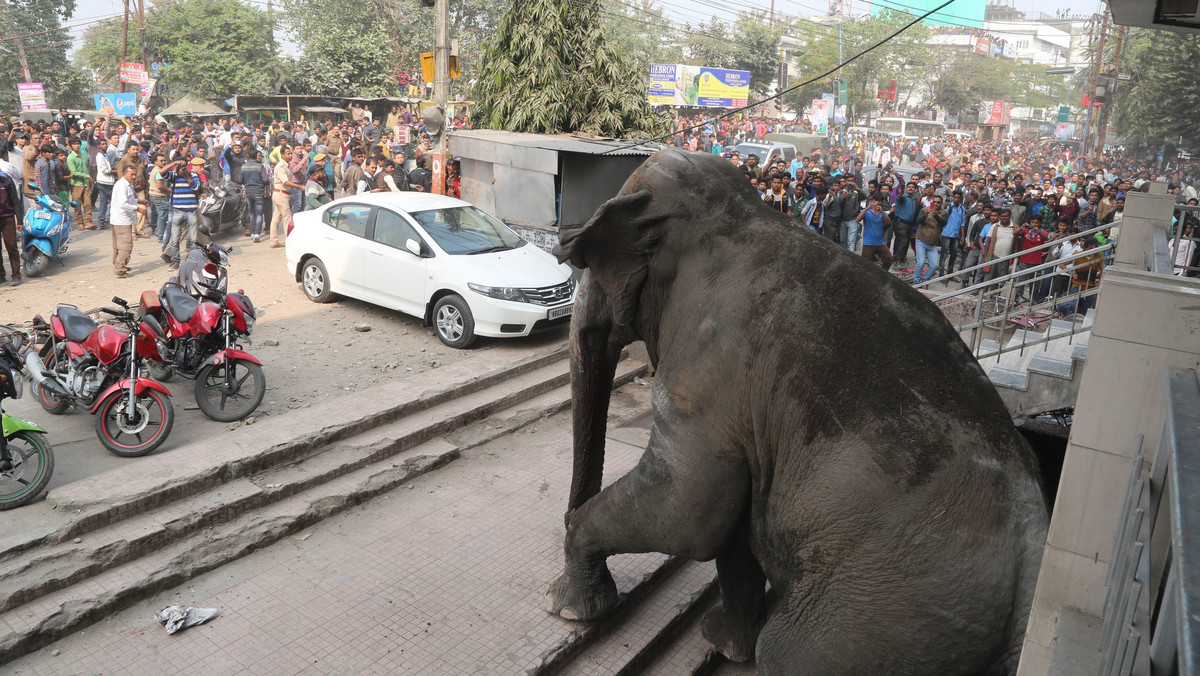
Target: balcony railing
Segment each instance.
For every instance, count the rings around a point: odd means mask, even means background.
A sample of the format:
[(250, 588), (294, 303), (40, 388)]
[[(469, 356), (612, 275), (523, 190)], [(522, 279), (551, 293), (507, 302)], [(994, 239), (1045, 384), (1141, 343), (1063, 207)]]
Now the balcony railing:
[(1101, 676), (1137, 674), (1151, 676), (1191, 675), (1200, 673), (1200, 386), (1195, 369), (1167, 368), (1165, 380), (1166, 413), (1160, 442), (1148, 470), (1138, 441), (1109, 570), (1101, 641)]

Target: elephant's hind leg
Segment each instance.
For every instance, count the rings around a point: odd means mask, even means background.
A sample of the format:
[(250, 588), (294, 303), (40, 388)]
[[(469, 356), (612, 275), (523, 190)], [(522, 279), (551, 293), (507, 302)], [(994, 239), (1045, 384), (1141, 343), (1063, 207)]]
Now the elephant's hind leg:
[(755, 646), (759, 632), (766, 617), (765, 575), (749, 546), (749, 524), (744, 521), (738, 525), (738, 532), (715, 558), (721, 594), (721, 604), (706, 613), (701, 623), (702, 635), (727, 658), (735, 662), (744, 662), (753, 659)]
[(565, 618), (587, 620), (597, 617), (616, 601), (616, 591), (604, 561), (608, 556), (620, 553), (659, 552), (707, 561), (723, 550), (745, 508), (749, 483), (746, 466), (731, 454), (715, 453), (701, 434), (698, 422), (688, 421), (674, 423), (669, 430), (656, 421), (648, 448), (634, 469), (581, 506), (569, 518), (565, 547), (566, 563), (564, 574), (551, 585), (547, 595), (547, 609)]

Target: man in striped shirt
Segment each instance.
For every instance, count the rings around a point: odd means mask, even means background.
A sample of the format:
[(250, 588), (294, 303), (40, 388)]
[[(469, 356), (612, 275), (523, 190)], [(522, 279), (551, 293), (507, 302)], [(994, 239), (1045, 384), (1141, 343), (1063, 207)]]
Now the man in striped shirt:
[(187, 246), (189, 250), (194, 246), (198, 232), (197, 213), (198, 197), (201, 181), (199, 173), (203, 171), (205, 161), (201, 158), (192, 158), (190, 165), (178, 166), (165, 174), (171, 187), (171, 232), (163, 246), (161, 257), (168, 263), (170, 270), (177, 270), (180, 266), (181, 242), (185, 225), (187, 229)]

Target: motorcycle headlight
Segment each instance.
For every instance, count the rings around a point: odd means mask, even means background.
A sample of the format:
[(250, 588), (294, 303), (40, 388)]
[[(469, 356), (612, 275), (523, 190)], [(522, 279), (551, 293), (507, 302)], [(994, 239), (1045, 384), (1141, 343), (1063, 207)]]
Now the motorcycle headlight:
[(486, 296), (498, 299), (517, 302), (529, 302), (526, 296), (519, 288), (511, 287), (493, 287), (472, 283), (468, 283), (468, 287), (472, 290)]
[(253, 315), (249, 314), (244, 315), (247, 328), (246, 331), (247, 334), (251, 333), (254, 327), (256, 321)]
[(13, 384), (15, 392), (14, 399), (19, 399), (23, 396), (24, 383), (24, 379), (19, 372), (13, 371)]

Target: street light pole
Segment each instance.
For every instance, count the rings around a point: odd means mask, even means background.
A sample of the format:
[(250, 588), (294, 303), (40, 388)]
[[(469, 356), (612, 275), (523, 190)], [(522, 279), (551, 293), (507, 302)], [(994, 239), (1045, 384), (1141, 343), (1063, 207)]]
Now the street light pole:
[(435, 0), (435, 11), (434, 85), (433, 90), (435, 106), (441, 109), (443, 120), (441, 131), (437, 134), (433, 156), (433, 177), (432, 186), (434, 194), (445, 194), (445, 160), (448, 108), (450, 77), (449, 1), (450, 0)]
[[(121, 62), (127, 62), (128, 35), (129, 23), (129, 12), (130, 14), (129, 0), (124, 0), (124, 20), (122, 45)], [(120, 92), (125, 94), (126, 86), (126, 82), (120, 81)]]

